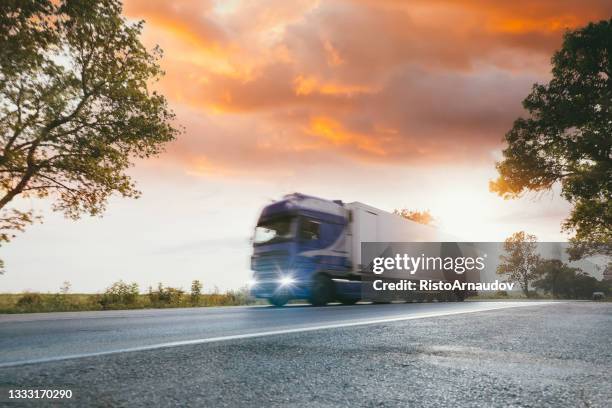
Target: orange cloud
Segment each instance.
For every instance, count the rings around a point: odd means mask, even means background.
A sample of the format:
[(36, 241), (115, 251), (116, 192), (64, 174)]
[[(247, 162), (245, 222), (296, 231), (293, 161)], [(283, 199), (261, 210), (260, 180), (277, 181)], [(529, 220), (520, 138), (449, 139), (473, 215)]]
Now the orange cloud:
[(369, 87), (358, 85), (347, 85), (336, 83), (325, 83), (321, 84), (315, 77), (299, 75), (293, 80), (295, 94), (298, 96), (303, 96), (318, 93), (324, 95), (344, 95), (349, 96), (358, 93), (364, 93), (373, 91)]
[(174, 2), (143, 0), (126, 0), (124, 6), (124, 13), (130, 17), (144, 20), (155, 29), (164, 29), (174, 33), (188, 41), (208, 47), (219, 46), (227, 40), (222, 28), (215, 24), (210, 17), (214, 2), (204, 0), (195, 2), (191, 1)]
[(258, 169), (283, 167), (289, 171), (295, 166), (342, 160), (394, 163), (428, 163), (490, 161), (491, 151), (500, 148), (502, 136), (522, 110), (520, 103), (535, 82), (548, 80), (551, 55), (560, 44), (564, 30), (612, 15), (612, 2), (593, 0), (491, 2), (484, 0), (419, 0), (408, 2), (389, 0), (300, 0), (293, 2), (277, 0), (219, 2), (194, 0), (175, 2), (148, 0), (126, 0), (125, 13), (129, 18), (146, 20), (145, 38), (149, 45), (159, 43), (165, 51), (163, 66), (167, 74), (159, 86), (177, 110), (187, 132), (172, 147), (167, 158), (174, 159), (199, 172), (226, 174), (250, 173), (253, 163), (258, 163)]
[(330, 142), (335, 145), (346, 145), (353, 146), (360, 150), (377, 155), (385, 155), (385, 150), (379, 144), (375, 138), (365, 135), (348, 131), (338, 121), (325, 117), (316, 117), (311, 120), (307, 133), (320, 137)]

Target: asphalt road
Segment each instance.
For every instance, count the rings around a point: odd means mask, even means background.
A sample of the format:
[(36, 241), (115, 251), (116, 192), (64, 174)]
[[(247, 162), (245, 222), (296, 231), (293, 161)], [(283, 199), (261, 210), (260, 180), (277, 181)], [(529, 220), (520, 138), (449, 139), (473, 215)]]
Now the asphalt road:
[[(307, 307), (270, 308), (259, 307), (0, 316), (0, 393), (0, 404), (5, 401), (8, 388), (72, 388), (73, 399), (60, 402), (77, 406), (431, 406), (563, 406), (608, 407), (612, 401), (612, 304), (583, 302), (559, 303), (468, 302), (431, 304), (364, 305), (319, 308)], [(38, 407), (50, 401), (38, 401), (27, 403)]]
[(0, 367), (28, 362), (46, 362), (50, 360), (95, 354), (121, 352), (162, 347), (274, 334), (294, 331), (359, 324), (366, 322), (381, 321), (470, 312), (509, 307), (519, 307), (525, 304), (506, 302), (491, 302), (481, 303), (468, 302), (464, 303), (448, 303), (335, 306), (323, 308), (304, 306), (294, 306), (281, 308), (263, 307), (231, 307), (213, 308), (132, 310), (124, 311), (0, 315)]

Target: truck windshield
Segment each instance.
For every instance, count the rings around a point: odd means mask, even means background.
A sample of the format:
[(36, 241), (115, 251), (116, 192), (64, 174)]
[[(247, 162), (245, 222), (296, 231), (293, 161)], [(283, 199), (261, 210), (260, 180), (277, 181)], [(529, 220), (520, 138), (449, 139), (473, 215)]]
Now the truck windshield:
[(293, 229), (292, 227), (294, 223), (295, 217), (285, 216), (287, 217), (279, 217), (261, 222), (256, 226), (253, 243), (257, 245), (258, 244), (270, 243), (289, 240), (293, 238)]

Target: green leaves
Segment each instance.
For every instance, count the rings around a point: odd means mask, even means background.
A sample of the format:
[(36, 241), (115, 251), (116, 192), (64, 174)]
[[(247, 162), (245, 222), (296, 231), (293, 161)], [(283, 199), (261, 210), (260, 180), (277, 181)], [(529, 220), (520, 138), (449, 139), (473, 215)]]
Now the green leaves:
[(541, 191), (550, 189), (555, 183), (560, 183), (562, 196), (575, 206), (562, 228), (576, 232), (576, 239), (590, 241), (594, 244), (612, 242), (612, 20), (589, 24), (585, 28), (565, 33), (563, 47), (553, 56), (553, 79), (546, 85), (535, 84), (532, 91), (522, 103), (530, 116), (517, 119), (505, 138), (508, 145), (503, 152), (504, 159), (496, 165), (500, 177), (490, 183), (490, 189), (505, 198), (516, 198), (528, 191)]
[(121, 2), (117, 0), (67, 0), (56, 2), (34, 0), (2, 1), (0, 11), (0, 218), (9, 216), (6, 207), (15, 196), (54, 196), (54, 208), (75, 219), (84, 213), (95, 215), (103, 211), (108, 197), (113, 194), (129, 197), (138, 197), (138, 192), (126, 172), (133, 158), (145, 158), (159, 154), (166, 143), (174, 139), (178, 132), (172, 124), (174, 117), (164, 97), (150, 90), (148, 85), (162, 74), (158, 61), (161, 54), (159, 50), (148, 51), (139, 40), (143, 24), (129, 22), (121, 16)]

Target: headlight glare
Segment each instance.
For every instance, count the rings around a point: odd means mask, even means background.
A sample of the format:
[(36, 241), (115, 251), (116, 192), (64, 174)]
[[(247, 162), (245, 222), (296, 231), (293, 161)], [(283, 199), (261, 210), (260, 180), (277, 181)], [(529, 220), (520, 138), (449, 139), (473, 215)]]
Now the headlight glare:
[(295, 283), (295, 281), (292, 277), (288, 276), (283, 276), (279, 281), (281, 287), (288, 286), (294, 283)]

